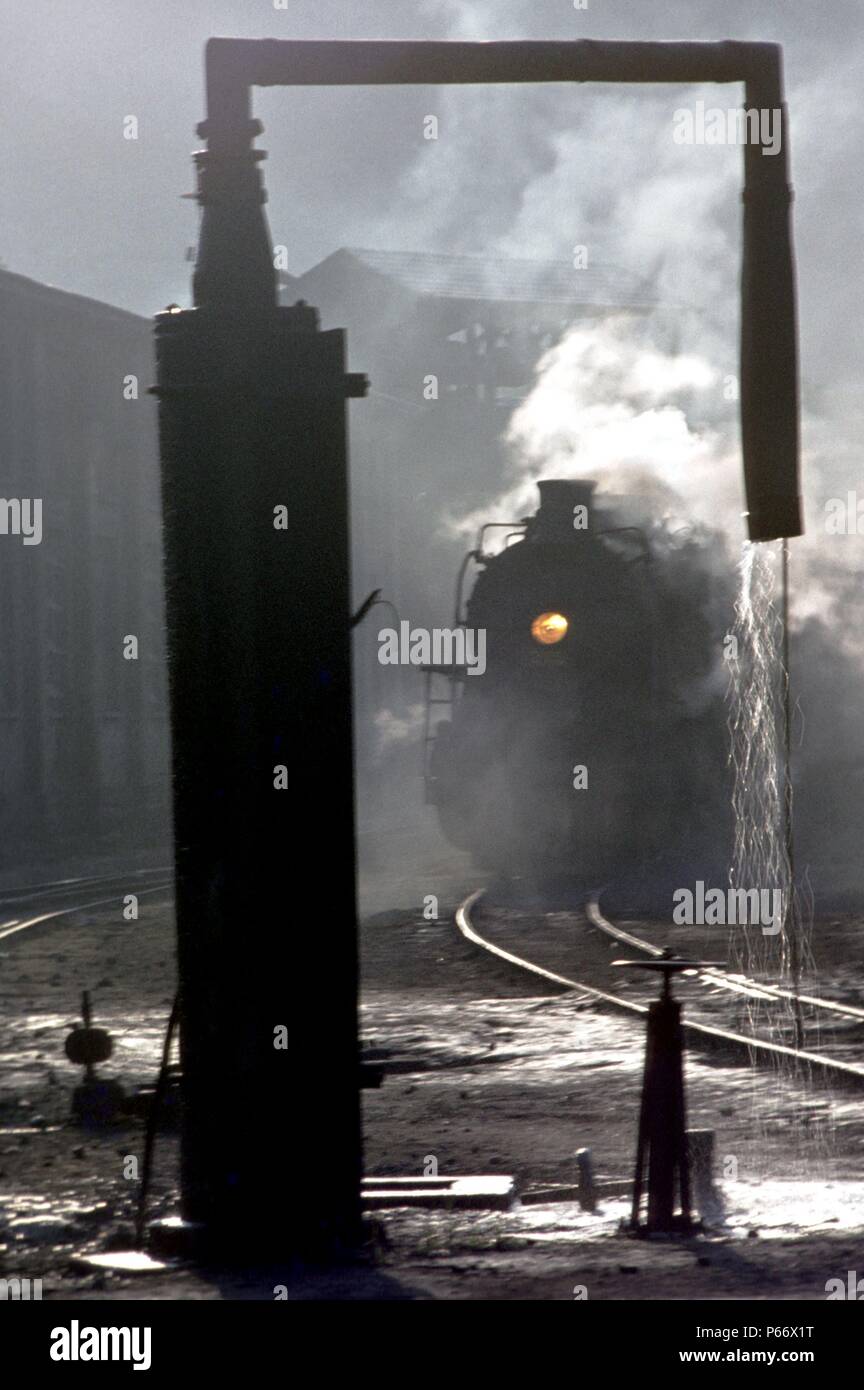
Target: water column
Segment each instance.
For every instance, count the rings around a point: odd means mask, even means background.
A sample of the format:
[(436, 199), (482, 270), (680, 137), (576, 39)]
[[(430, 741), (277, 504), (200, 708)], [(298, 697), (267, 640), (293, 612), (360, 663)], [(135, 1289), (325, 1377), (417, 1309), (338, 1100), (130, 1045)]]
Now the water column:
[(337, 1253), (358, 1238), (361, 1174), (351, 704), (346, 395), (363, 393), (365, 382), (346, 373), (343, 331), (321, 331), (316, 311), (305, 304), (279, 308), (254, 137), (261, 127), (249, 117), (247, 87), (211, 92), (208, 119), (199, 129), (209, 147), (196, 156), (203, 213), (192, 309), (159, 314), (156, 329), (171, 713), (182, 1075), (182, 1209), (188, 1241), (208, 1250), (281, 1258)]

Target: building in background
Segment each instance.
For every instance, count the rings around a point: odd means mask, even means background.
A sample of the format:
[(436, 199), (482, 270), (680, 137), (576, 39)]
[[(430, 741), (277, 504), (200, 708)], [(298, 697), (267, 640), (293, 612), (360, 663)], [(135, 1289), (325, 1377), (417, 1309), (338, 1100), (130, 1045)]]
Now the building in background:
[[(62, 862), (86, 854), (136, 859), (169, 842), (168, 737), (155, 411), (147, 390), (153, 378), (150, 323), (125, 311), (0, 271), (0, 498), (0, 673), (0, 870)], [(41, 504), (41, 538), (37, 545), (13, 533), (15, 505), (25, 499)], [(137, 660), (123, 656), (135, 650), (128, 638), (137, 638)]]
[[(646, 314), (657, 308), (650, 286), (619, 267), (589, 265), (579, 270), (567, 262), (342, 248), (298, 278), (282, 274), (282, 303), (303, 299), (319, 308), (323, 327), (346, 327), (350, 368), (370, 375), (370, 395), (350, 409), (355, 594), (358, 602), (379, 587), (401, 617), (418, 626), (449, 625), (453, 620), (455, 574), (467, 545), (447, 523), (478, 509), (501, 492), (508, 462), (503, 440), (511, 413), (531, 389), (538, 361), (575, 324), (619, 314)], [(385, 608), (375, 608), (356, 635), (355, 654), (359, 824), (372, 838), (414, 834), (422, 811), (422, 677), (415, 668), (379, 665), (377, 631), (394, 620)]]
[[(0, 270), (0, 498), (10, 503), (39, 500), (43, 514), (40, 544), (0, 533), (0, 873), (108, 854), (130, 864), (169, 851), (170, 776), (155, 408), (148, 389), (153, 380), (152, 324), (148, 319)], [(577, 320), (651, 308), (647, 287), (611, 267), (575, 269), (567, 263), (341, 249), (298, 278), (281, 273), (283, 304), (303, 299), (319, 308), (322, 326), (347, 329), (350, 369), (368, 373), (370, 396), (350, 407), (354, 589), (356, 605), (379, 588), (398, 616), (429, 627), (452, 621), (453, 577), (464, 546), (445, 523), (478, 507), (500, 491), (506, 463), (502, 440), (511, 411), (528, 391), (540, 356)], [(361, 846), (422, 824), (422, 679), (415, 668), (381, 667), (376, 632), (394, 620), (393, 612), (376, 606), (357, 633), (355, 645), (356, 748)], [(129, 660), (130, 638), (137, 640), (137, 657)]]

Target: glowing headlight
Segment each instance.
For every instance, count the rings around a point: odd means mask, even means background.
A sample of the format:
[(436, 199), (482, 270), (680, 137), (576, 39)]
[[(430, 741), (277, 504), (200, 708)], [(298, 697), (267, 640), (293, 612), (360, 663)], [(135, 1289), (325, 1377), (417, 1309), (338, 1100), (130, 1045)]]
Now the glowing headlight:
[(531, 635), (537, 643), (543, 645), (552, 645), (561, 641), (565, 636), (568, 630), (568, 619), (559, 613), (549, 612), (540, 615), (533, 620), (531, 627)]

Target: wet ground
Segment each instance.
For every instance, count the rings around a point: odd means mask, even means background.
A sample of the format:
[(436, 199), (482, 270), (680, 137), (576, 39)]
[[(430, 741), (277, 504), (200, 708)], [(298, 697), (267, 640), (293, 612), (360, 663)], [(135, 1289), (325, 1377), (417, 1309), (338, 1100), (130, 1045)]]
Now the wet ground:
[[(82, 1271), (76, 1254), (131, 1244), (136, 1183), (127, 1175), (129, 1157), (141, 1154), (142, 1128), (134, 1121), (94, 1135), (69, 1122), (69, 1103), (78, 1076), (61, 1054), (65, 1032), (76, 1019), (81, 988), (90, 988), (98, 1021), (115, 1032), (116, 1054), (104, 1070), (130, 1086), (153, 1081), (174, 986), (171, 912), (165, 900), (142, 900), (139, 922), (124, 922), (121, 911), (100, 910), (0, 942), (0, 1272), (43, 1279), (43, 1298), (272, 1298), (276, 1282), (289, 1282), (292, 1296), (573, 1299), (825, 1298), (825, 1283), (864, 1266), (864, 1185), (861, 1181), (864, 1094), (836, 1093), (702, 1055), (688, 1058), (689, 1125), (715, 1130), (719, 1192), (707, 1234), (688, 1240), (641, 1242), (618, 1232), (627, 1202), (614, 1197), (589, 1214), (572, 1201), (517, 1206), (506, 1212), (384, 1212), (370, 1226), (375, 1253), (355, 1268), (312, 1279), (259, 1270), (242, 1277), (182, 1270), (143, 1279)], [(479, 953), (456, 933), (444, 890), (435, 922), (411, 903), (368, 916), (362, 931), (364, 1041), (382, 1055), (388, 1073), (381, 1089), (363, 1093), (367, 1172), (372, 1175), (511, 1173), (521, 1190), (576, 1181), (575, 1149), (590, 1147), (600, 1181), (631, 1176), (641, 1069), (641, 1026), (552, 990)], [(603, 988), (645, 990), (641, 978), (628, 985), (609, 968), (610, 948), (564, 914), (536, 915), (529, 937), (526, 908), (489, 924), (522, 943), (523, 954)], [(818, 923), (815, 938), (825, 978), (849, 1000), (857, 998), (863, 952), (860, 921), (849, 916)], [(176, 1140), (164, 1136), (159, 1145), (153, 1203), (155, 1215), (176, 1210)]]

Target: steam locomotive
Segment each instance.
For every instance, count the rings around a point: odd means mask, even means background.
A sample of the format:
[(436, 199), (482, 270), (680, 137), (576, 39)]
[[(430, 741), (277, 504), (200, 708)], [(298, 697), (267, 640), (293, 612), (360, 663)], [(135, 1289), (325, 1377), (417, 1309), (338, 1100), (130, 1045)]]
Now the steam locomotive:
[[(722, 695), (713, 676), (723, 638), (712, 629), (712, 580), (704, 564), (693, 563), (693, 539), (675, 542), (629, 522), (626, 510), (595, 497), (596, 483), (585, 480), (540, 481), (537, 515), (510, 526), (503, 549), (491, 556), (484, 550), (488, 525), (460, 569), (455, 624), (485, 633), (486, 668), (482, 676), (459, 665), (426, 665), (426, 794), (448, 839), (489, 870), (544, 879), (640, 874), (675, 855), (701, 862), (718, 829), (712, 809), (726, 804), (718, 786), (724, 775)], [(464, 604), (465, 576), (473, 563), (478, 575)]]

